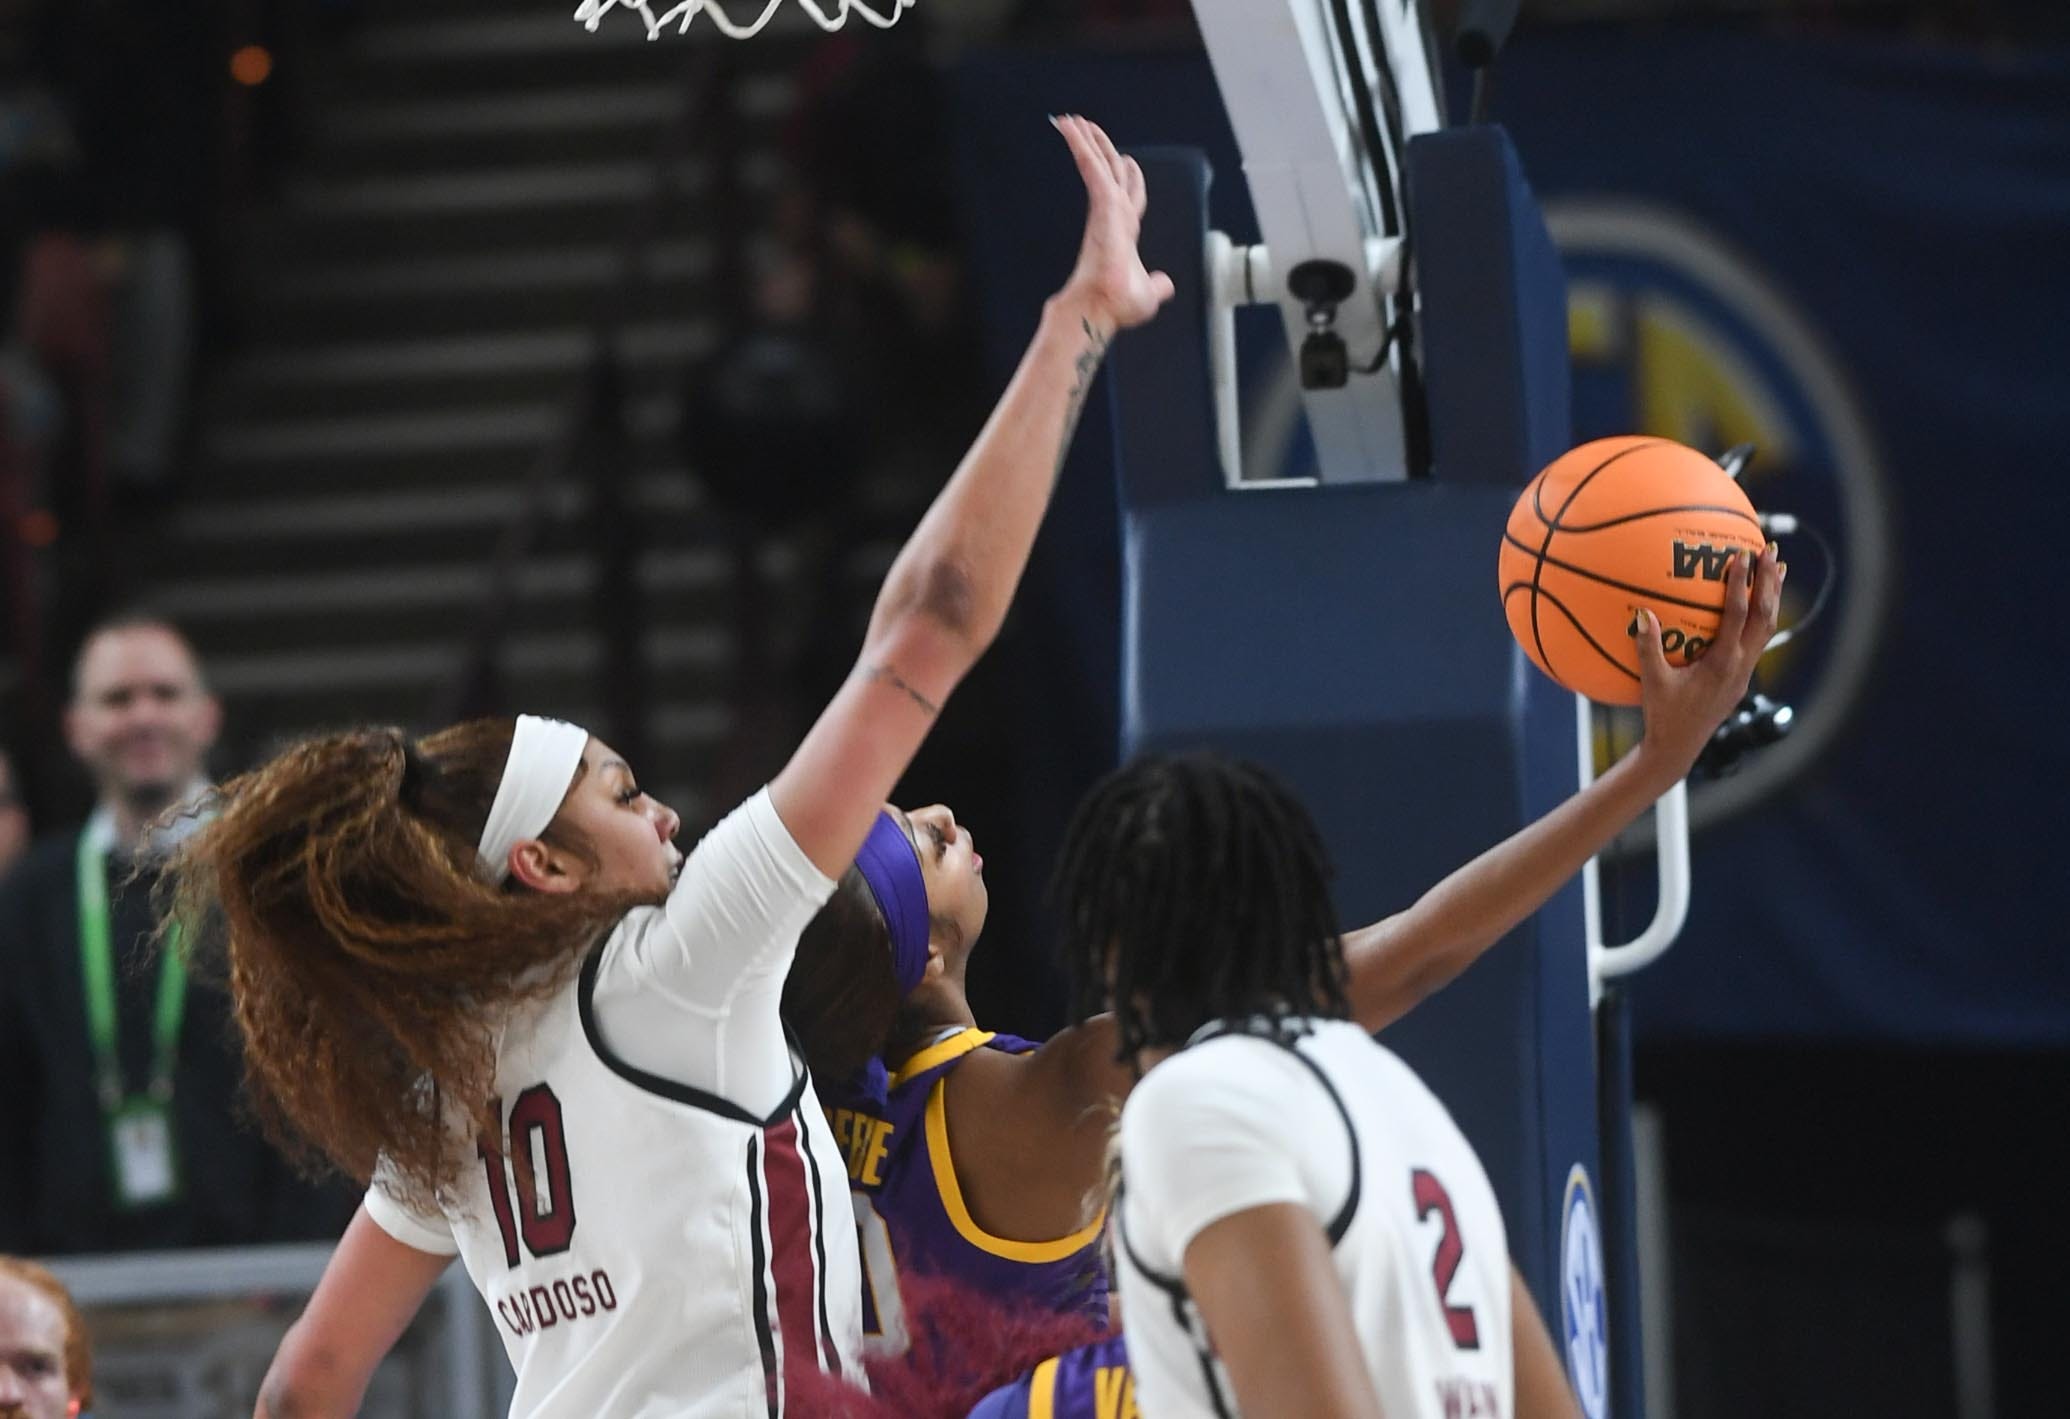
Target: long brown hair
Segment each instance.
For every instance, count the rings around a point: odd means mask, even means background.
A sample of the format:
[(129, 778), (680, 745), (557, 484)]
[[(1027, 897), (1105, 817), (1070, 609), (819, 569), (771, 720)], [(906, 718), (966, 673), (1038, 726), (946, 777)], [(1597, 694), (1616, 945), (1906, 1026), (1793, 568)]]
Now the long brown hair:
[[(509, 1007), (550, 994), (577, 968), (586, 948), (636, 902), (586, 891), (554, 896), (477, 877), (476, 846), (513, 740), (513, 720), (471, 721), (416, 741), (397, 729), (368, 729), (305, 740), (219, 790), (216, 816), (182, 845), (167, 870), (165, 910), (206, 953), (221, 950), (244, 1050), (249, 1095), (270, 1136), (305, 1167), (327, 1163), (364, 1185), (385, 1158), (384, 1184), (410, 1205), (430, 1211), (455, 1180), (464, 1155), (458, 1123), (473, 1137), (501, 1138), (493, 1104), (496, 1028)], [(592, 861), (591, 846), (558, 820), (541, 840)]]

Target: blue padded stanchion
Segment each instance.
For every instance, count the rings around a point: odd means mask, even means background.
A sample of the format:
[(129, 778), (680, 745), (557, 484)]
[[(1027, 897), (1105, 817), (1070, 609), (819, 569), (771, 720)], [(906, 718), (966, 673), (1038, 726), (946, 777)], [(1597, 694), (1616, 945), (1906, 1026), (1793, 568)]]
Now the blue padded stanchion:
[(1626, 1321), (1610, 1339), (1608, 1381), (1611, 1410), (1620, 1415), (1645, 1415), (1643, 1355), (1639, 1342), (1640, 1289), (1636, 1171), (1631, 1118), (1634, 1093), (1632, 1006), (1625, 988), (1613, 985), (1606, 990), (1598, 1006), (1599, 1056), (1599, 1111), (1602, 1121), (1604, 1287), (1611, 1316)]
[[(1417, 140), (1410, 153), (1435, 467), (1429, 482), (1229, 491), (1221, 479), (1208, 374), (1203, 240), (1210, 173), (1198, 153), (1138, 150), (1153, 198), (1144, 236), (1145, 258), (1174, 275), (1180, 297), (1166, 317), (1117, 343), (1111, 364), (1124, 537), (1122, 732), (1125, 752), (1208, 744), (1262, 762), (1290, 783), (1315, 813), (1340, 871), (1339, 905), (1348, 926), (1403, 908), (1442, 875), (1556, 805), (1576, 789), (1572, 699), (1531, 669), (1507, 632), (1494, 571), (1501, 527), (1519, 486), (1566, 447), (1568, 393), (1563, 289), (1557, 261), (1504, 134), (1479, 128)], [(1503, 1202), (1513, 1256), (1559, 1334), (1562, 1208), (1577, 1169), (1591, 1199), (1597, 1170), (1595, 1079), (1577, 885), (1467, 974), (1384, 1036), (1434, 1086), (1477, 1146)]]

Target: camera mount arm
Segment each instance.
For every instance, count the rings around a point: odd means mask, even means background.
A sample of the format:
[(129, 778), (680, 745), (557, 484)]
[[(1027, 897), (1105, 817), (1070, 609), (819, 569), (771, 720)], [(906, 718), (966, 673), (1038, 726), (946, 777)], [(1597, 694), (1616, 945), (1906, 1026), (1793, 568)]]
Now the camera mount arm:
[[(1194, 0), (1194, 8), (1240, 149), (1264, 243), (1246, 248), (1211, 234), (1208, 261), (1215, 289), (1211, 321), (1226, 477), (1232, 485), (1246, 484), (1238, 453), (1233, 310), (1243, 304), (1275, 303), (1300, 370), (1300, 397), (1324, 482), (1394, 481), (1408, 476), (1400, 349), (1388, 336), (1415, 294), (1404, 286), (1406, 150), (1410, 138), (1442, 126), (1436, 81), (1419, 0)], [(1289, 278), (1305, 270), (1312, 278), (1293, 290)]]
[[(1339, 328), (1340, 312), (1360, 286), (1357, 276), (1338, 262), (1310, 259), (1282, 278), (1267, 245), (1237, 243), (1220, 231), (1209, 231), (1206, 266), (1209, 284), (1209, 341), (1220, 449), (1227, 483), (1255, 487), (1261, 480), (1244, 478), (1236, 338), (1236, 310), (1294, 300), (1302, 309), (1305, 323), (1296, 351), (1303, 391), (1344, 390), (1354, 372), (1350, 351)], [(1404, 244), (1398, 237), (1370, 237), (1364, 243), (1366, 285), (1393, 295), (1401, 284)], [(1355, 369), (1359, 374), (1377, 374), (1383, 360)], [(1389, 342), (1383, 333), (1380, 355), (1389, 354)]]

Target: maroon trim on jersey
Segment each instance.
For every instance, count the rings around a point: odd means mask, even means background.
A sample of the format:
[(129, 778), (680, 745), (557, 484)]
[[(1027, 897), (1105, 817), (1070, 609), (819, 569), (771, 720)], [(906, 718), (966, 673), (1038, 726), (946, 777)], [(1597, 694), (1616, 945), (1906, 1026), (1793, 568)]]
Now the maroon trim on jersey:
[(747, 1183), (750, 1195), (750, 1230), (754, 1318), (764, 1373), (769, 1419), (780, 1419), (782, 1400), (774, 1337), (771, 1327), (768, 1302), (769, 1286), (763, 1225), (764, 1184), (761, 1171), (761, 1139), (751, 1137), (746, 1154)]
[(600, 944), (585, 960), (579, 980), (578, 995), (579, 1014), (585, 1037), (594, 1054), (610, 1071), (642, 1090), (765, 1131), (785, 1124), (797, 1108), (809, 1077), (803, 1063), (804, 1053), (788, 1024), (783, 1025), (797, 1073), (783, 1101), (766, 1117), (755, 1116), (729, 1100), (643, 1070), (624, 1060), (603, 1040), (594, 1018), (593, 995), (603, 950)]
[[(798, 1126), (802, 1149), (808, 1168), (812, 1193), (814, 1254), (819, 1282), (817, 1289), (817, 1313), (822, 1367), (837, 1375), (846, 1375), (845, 1367), (838, 1347), (832, 1335), (827, 1304), (827, 1271), (825, 1247), (825, 1215), (826, 1178), (821, 1174), (819, 1156), (810, 1145), (813, 1125), (809, 1111), (801, 1107), (792, 1114)], [(829, 1127), (823, 1114), (819, 1120), (818, 1127)]]
[(822, 1273), (816, 1262), (817, 1253), (812, 1214), (813, 1201), (796, 1118), (764, 1132), (763, 1169), (766, 1192), (774, 1312), (782, 1343), (784, 1370), (826, 1368), (826, 1358), (819, 1353), (815, 1315), (822, 1302)]

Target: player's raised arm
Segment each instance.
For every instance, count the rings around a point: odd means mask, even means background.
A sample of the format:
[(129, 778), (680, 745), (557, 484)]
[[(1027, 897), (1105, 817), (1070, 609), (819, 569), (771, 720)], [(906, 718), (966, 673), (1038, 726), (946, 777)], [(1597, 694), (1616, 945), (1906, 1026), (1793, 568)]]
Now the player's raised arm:
[(1754, 665), (1775, 630), (1784, 569), (1772, 544), (1751, 566), (1735, 561), (1717, 640), (1705, 658), (1685, 669), (1670, 668), (1661, 649), (1659, 623), (1648, 614), (1640, 635), (1645, 731), (1641, 745), (1583, 791), (1444, 879), (1407, 909), (1345, 936), (1345, 953), (1354, 1018), (1371, 1030), (1381, 1029), (1456, 977), (1516, 926), (1540, 909), (1569, 879), (1690, 771), (1713, 732), (1745, 694)]
[[(1658, 623), (1649, 620), (1641, 650), (1646, 731), (1640, 746), (1582, 792), (1437, 883), (1409, 908), (1345, 935), (1345, 955), (1353, 1017), (1371, 1031), (1384, 1028), (1454, 978), (1549, 900), (1567, 881), (1690, 770), (1711, 734), (1745, 693), (1756, 660), (1775, 630), (1783, 568), (1771, 546), (1751, 568), (1752, 576), (1731, 577), (1718, 640), (1711, 652), (1691, 668), (1671, 668), (1662, 653)], [(1130, 1062), (1120, 1059), (1114, 1017), (1102, 1015), (1057, 1034), (1040, 1052), (1027, 1084), (1032, 1100), (1047, 1101), (1057, 1127), (1089, 1167), (1104, 1147), (1104, 1128), (1086, 1112), (1089, 1101), (1125, 1098), (1137, 1079)]]
[(1109, 343), (1118, 331), (1146, 322), (1172, 293), (1170, 278), (1146, 271), (1135, 248), (1147, 197), (1142, 171), (1087, 119), (1053, 119), (1072, 153), (1088, 195), (1087, 221), (1076, 268), (1046, 306), (1036, 335), (992, 417), (896, 559), (880, 592), (857, 667), (771, 785), (773, 803), (792, 836), (821, 872), (837, 877), (853, 859), (877, 813), (927, 734), (947, 697), (997, 635), (1027, 561), (1071, 436)]

